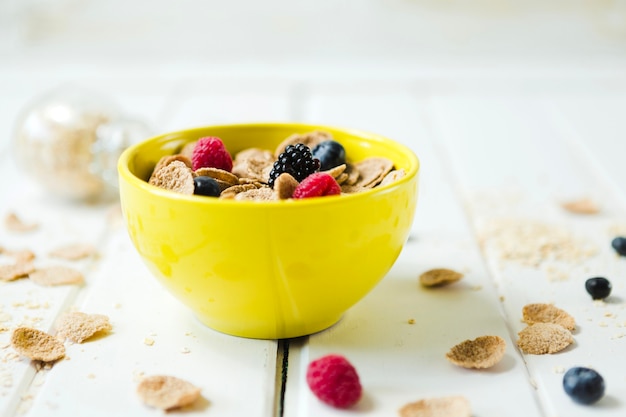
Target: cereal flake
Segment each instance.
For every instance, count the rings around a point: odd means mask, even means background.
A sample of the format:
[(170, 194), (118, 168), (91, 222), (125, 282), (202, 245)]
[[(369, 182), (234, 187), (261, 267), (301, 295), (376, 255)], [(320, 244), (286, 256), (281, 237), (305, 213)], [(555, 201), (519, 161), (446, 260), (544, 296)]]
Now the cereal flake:
[(190, 404), (197, 400), (200, 396), (200, 389), (188, 382), (177, 377), (160, 375), (144, 377), (137, 387), (137, 392), (142, 401), (149, 406), (164, 410), (169, 410), (182, 407)]
[(33, 272), (29, 274), (29, 278), (34, 282), (40, 285), (45, 286), (70, 285), (75, 284), (81, 284), (85, 281), (82, 273), (75, 269), (64, 266), (51, 266), (49, 267), (37, 269)]
[(436, 268), (427, 271), (423, 273), (419, 276), (419, 281), (422, 286), (426, 287), (430, 287), (443, 286), (459, 281), (464, 275), (461, 273), (450, 269), (444, 268)]
[(534, 323), (518, 333), (519, 337), (517, 344), (524, 353), (537, 355), (546, 354), (550, 354), (558, 352), (564, 349), (574, 342), (571, 332), (561, 325), (553, 323)]
[(0, 281), (12, 281), (16, 279), (25, 277), (32, 273), (35, 269), (32, 263), (28, 262), (23, 262), (7, 265), (0, 265)]
[(506, 348), (506, 343), (500, 336), (482, 336), (472, 340), (466, 340), (452, 347), (446, 355), (447, 359), (454, 364), (462, 367), (482, 369), (491, 367), (498, 363), (503, 358)]
[(529, 304), (523, 307), (523, 321), (530, 325), (537, 323), (553, 323), (558, 324), (569, 330), (575, 330), (575, 321), (573, 317), (563, 310), (558, 308), (551, 304), (535, 303), (533, 304)]
[(35, 230), (40, 226), (36, 223), (28, 223), (23, 221), (17, 214), (13, 213), (8, 213), (5, 218), (5, 225), (6, 229), (12, 232), (27, 232)]
[(14, 330), (11, 336), (11, 345), (16, 352), (33, 360), (37, 360), (45, 362), (51, 362), (65, 357), (65, 348), (61, 342), (54, 337), (42, 331), (33, 328), (23, 327), (19, 327)]
[(192, 195), (194, 191), (193, 171), (185, 163), (178, 160), (175, 160), (164, 166), (162, 166), (155, 170), (149, 180), (149, 183), (158, 187), (188, 195)]
[(57, 336), (70, 340), (76, 343), (80, 343), (96, 334), (110, 331), (112, 327), (107, 316), (98, 314), (88, 314), (80, 312), (70, 312), (62, 315), (57, 323)]
[(428, 398), (404, 405), (399, 411), (400, 417), (471, 417), (471, 409), (469, 401), (464, 396), (450, 396), (448, 397)]
[(78, 260), (89, 257), (96, 253), (96, 249), (93, 245), (86, 243), (74, 243), (62, 246), (53, 249), (49, 254), (50, 256), (67, 260), (72, 260), (70, 261)]

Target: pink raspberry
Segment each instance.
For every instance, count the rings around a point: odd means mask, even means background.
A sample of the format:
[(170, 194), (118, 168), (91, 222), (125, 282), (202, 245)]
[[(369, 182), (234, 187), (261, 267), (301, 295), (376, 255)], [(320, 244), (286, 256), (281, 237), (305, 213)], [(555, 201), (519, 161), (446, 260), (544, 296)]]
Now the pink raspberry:
[(194, 147), (192, 155), (192, 164), (194, 170), (206, 167), (218, 168), (230, 172), (233, 166), (232, 157), (226, 149), (221, 139), (217, 137), (205, 137), (199, 139)]
[(360, 398), (362, 394), (362, 387), (360, 383), (359, 377), (355, 369), (347, 359), (341, 355), (331, 354), (318, 359), (311, 362), (308, 367), (306, 377), (307, 383), (313, 393), (323, 402), (337, 408), (347, 408), (355, 404)]
[(322, 172), (318, 172), (309, 175), (297, 186), (293, 193), (292, 197), (296, 199), (325, 196), (333, 195), (337, 195), (341, 193), (341, 189), (338, 183), (330, 174)]

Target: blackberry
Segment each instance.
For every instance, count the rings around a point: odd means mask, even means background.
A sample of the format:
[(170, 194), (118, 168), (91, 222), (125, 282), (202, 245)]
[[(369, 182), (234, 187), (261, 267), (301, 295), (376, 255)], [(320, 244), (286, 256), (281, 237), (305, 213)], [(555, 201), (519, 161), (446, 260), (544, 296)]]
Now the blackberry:
[(270, 173), (268, 182), (269, 186), (273, 188), (276, 178), (283, 173), (289, 173), (299, 182), (311, 174), (319, 170), (320, 166), (320, 161), (312, 156), (310, 148), (301, 143), (293, 145), (288, 145), (275, 162)]

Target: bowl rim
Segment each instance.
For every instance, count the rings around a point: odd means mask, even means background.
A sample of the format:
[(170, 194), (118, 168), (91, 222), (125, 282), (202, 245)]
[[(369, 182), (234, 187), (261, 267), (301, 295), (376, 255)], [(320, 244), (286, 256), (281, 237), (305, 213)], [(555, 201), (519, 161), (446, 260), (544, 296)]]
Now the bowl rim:
[[(281, 206), (292, 204), (299, 206), (323, 204), (350, 199), (366, 198), (371, 195), (389, 192), (411, 181), (418, 173), (420, 169), (420, 161), (416, 154), (407, 146), (382, 135), (358, 129), (327, 125), (292, 122), (252, 122), (248, 123), (234, 123), (200, 126), (161, 133), (130, 146), (124, 150), (118, 159), (117, 167), (119, 176), (118, 182), (124, 181), (130, 185), (152, 195), (168, 199), (200, 204), (213, 205), (211, 204), (264, 207)], [(242, 200), (211, 198), (203, 196), (182, 194), (154, 186), (132, 173), (129, 167), (129, 162), (138, 149), (150, 142), (166, 141), (170, 138), (178, 137), (182, 134), (187, 135), (191, 132), (210, 129), (239, 128), (277, 128), (275, 127), (288, 128), (292, 127), (294, 132), (305, 129), (310, 130), (323, 130), (338, 131), (370, 141), (390, 144), (402, 151), (411, 164), (403, 177), (386, 185), (354, 193), (296, 200), (290, 199), (271, 201)]]

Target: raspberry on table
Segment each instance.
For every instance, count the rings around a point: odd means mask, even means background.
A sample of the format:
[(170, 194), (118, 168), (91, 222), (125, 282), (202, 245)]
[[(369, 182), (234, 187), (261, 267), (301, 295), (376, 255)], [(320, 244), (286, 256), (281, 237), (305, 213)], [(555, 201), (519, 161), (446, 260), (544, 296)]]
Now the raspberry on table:
[(312, 173), (317, 172), (320, 168), (320, 161), (312, 156), (310, 148), (302, 143), (292, 145), (288, 145), (283, 153), (280, 154), (278, 158), (274, 163), (270, 173), (268, 182), (269, 186), (273, 188), (276, 178), (283, 173), (288, 173), (292, 176), (299, 182), (303, 180)]
[(339, 195), (341, 192), (341, 188), (333, 176), (324, 172), (318, 172), (310, 175), (300, 182), (292, 194), (292, 198), (297, 199), (335, 195)]
[(226, 149), (221, 139), (217, 137), (204, 137), (199, 139), (193, 149), (192, 158), (192, 166), (194, 170), (201, 168), (208, 167), (221, 169), (230, 172), (233, 166), (232, 158), (230, 154)]
[(312, 361), (308, 367), (306, 377), (307, 383), (312, 392), (323, 402), (331, 406), (338, 408), (347, 408), (357, 403), (362, 394), (362, 387), (356, 370), (353, 366), (345, 357), (335, 354), (331, 354)]

